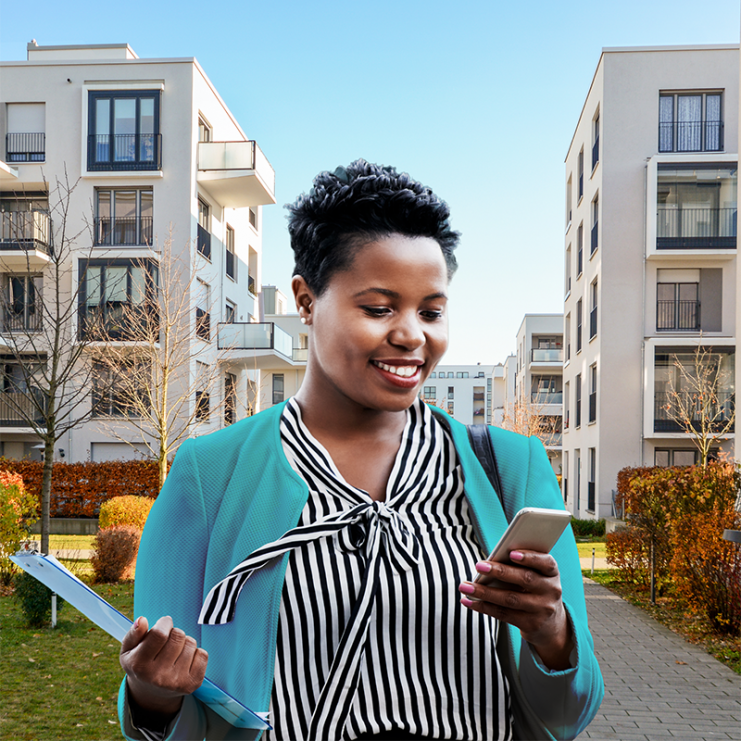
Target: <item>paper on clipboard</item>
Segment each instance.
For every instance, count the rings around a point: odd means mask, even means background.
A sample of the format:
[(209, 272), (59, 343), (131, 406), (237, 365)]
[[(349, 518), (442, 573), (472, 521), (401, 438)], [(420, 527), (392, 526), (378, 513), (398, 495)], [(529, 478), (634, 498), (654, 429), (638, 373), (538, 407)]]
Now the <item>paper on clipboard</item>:
[[(133, 622), (103, 599), (67, 569), (52, 555), (45, 556), (35, 553), (18, 552), (11, 560), (63, 598), (117, 640), (121, 643)], [(193, 693), (194, 697), (210, 707), (223, 718), (236, 727), (258, 729), (272, 729), (267, 720), (267, 713), (256, 713), (243, 705), (207, 678), (200, 688)]]

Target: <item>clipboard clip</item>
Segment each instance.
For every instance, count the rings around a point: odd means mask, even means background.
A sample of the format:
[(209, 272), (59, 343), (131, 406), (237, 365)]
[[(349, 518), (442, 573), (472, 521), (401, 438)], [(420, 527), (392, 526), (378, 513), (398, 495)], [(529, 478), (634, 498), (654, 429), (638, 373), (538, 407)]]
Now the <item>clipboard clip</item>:
[(26, 556), (31, 555), (39, 555), (40, 553), (36, 544), (36, 541), (27, 541), (21, 544), (21, 549), (17, 551), (14, 555), (18, 557)]

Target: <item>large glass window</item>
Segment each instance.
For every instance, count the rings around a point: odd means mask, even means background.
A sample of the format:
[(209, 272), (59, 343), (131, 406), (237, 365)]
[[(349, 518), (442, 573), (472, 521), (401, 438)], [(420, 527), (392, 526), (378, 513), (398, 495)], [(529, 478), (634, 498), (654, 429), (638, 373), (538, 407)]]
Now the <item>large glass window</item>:
[(693, 93), (671, 93), (661, 94), (659, 100), (659, 152), (669, 152), (723, 151), (722, 92)]
[(94, 241), (96, 245), (152, 245), (153, 193), (151, 187), (141, 189), (96, 189), (96, 208)]
[(284, 374), (272, 374), (272, 401), (273, 405), (278, 404), (284, 401), (284, 393), (285, 389), (284, 378)]
[(2, 331), (37, 331), (41, 329), (42, 313), (41, 299), (42, 293), (42, 277), (37, 275), (17, 275), (7, 274), (3, 276), (2, 313)]
[(153, 327), (152, 322), (156, 317), (156, 295), (158, 280), (158, 267), (153, 261), (113, 260), (109, 261), (91, 260), (80, 262), (80, 292), (79, 296), (80, 332), (89, 339), (97, 337), (118, 340), (143, 341)]
[(679, 330), (698, 331), (700, 326), (699, 282), (680, 283), (676, 282), (659, 282), (657, 286), (657, 331)]
[(225, 271), (227, 276), (236, 280), (237, 263), (235, 249), (235, 233), (233, 228), (227, 225), (226, 229), (225, 258)]
[(657, 249), (735, 249), (737, 229), (737, 165), (729, 164), (697, 164), (680, 166), (667, 164), (659, 164), (657, 190)]
[(149, 397), (147, 391), (151, 370), (149, 366), (140, 359), (132, 359), (131, 361), (115, 366), (108, 363), (94, 362), (92, 378), (92, 417), (140, 417), (145, 414), (149, 404)]

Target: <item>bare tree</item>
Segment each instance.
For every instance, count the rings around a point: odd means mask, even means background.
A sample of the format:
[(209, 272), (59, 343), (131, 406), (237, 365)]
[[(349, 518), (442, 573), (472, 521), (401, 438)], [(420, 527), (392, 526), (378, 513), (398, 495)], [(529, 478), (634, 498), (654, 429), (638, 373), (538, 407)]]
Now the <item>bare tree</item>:
[[(49, 553), (50, 502), (55, 444), (61, 437), (88, 420), (95, 411), (95, 406), (90, 404), (92, 369), (88, 349), (92, 337), (78, 330), (77, 314), (80, 289), (74, 275), (76, 259), (92, 250), (93, 239), (87, 224), (76, 231), (72, 224), (85, 222), (70, 208), (78, 181), (70, 184), (66, 171), (63, 179), (57, 179), (49, 194), (47, 210), (22, 211), (3, 219), (3, 226), (10, 238), (25, 254), (25, 264), (0, 265), (4, 282), (1, 301), (4, 353), (13, 359), (6, 367), (5, 382), (6, 391), (2, 395), (5, 413), (32, 430), (43, 444), (43, 472), (41, 494), (41, 551)], [(31, 263), (31, 252), (38, 247), (48, 251), (48, 261), (42, 266)]]
[[(104, 396), (96, 401), (102, 408), (103, 417), (99, 420), (108, 434), (157, 460), (161, 486), (167, 477), (168, 459), (185, 438), (191, 436), (195, 428), (215, 414), (224, 414), (227, 423), (235, 421), (239, 410), (235, 376), (224, 372), (227, 355), (224, 350), (212, 353), (209, 344), (215, 335), (208, 289), (200, 277), (199, 260), (191, 244), (176, 254), (171, 233), (162, 245), (158, 261), (140, 260), (137, 266), (140, 278), (131, 301), (114, 320), (101, 327), (103, 343), (94, 358), (95, 388), (102, 388)], [(223, 375), (224, 389), (218, 386)]]
[(515, 400), (504, 407), (503, 412), (502, 427), (526, 436), (538, 437), (546, 447), (557, 444), (561, 431), (561, 416), (544, 414), (544, 405), (532, 400), (521, 390)]
[(668, 379), (668, 391), (663, 402), (663, 410), (667, 417), (675, 422), (689, 435), (699, 451), (702, 468), (706, 468), (712, 445), (718, 441), (725, 440), (734, 429), (735, 419), (735, 407), (732, 371), (723, 368), (723, 355), (699, 343), (693, 354), (691, 364), (683, 363), (676, 353), (671, 356), (672, 370)]

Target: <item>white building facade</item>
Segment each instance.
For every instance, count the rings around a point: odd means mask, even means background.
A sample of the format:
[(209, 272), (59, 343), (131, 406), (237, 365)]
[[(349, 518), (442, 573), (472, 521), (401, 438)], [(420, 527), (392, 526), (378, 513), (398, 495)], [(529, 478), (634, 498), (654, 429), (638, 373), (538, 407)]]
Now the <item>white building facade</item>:
[[(698, 455), (690, 437), (668, 412), (670, 393), (681, 390), (681, 367), (689, 367), (698, 344), (713, 354), (721, 381), (721, 418), (734, 406), (737, 269), (736, 245), (739, 60), (738, 45), (717, 46), (604, 49), (566, 157), (566, 199), (563, 399), (564, 403), (563, 488), (568, 508), (578, 517), (610, 517), (617, 474), (623, 467), (639, 465), (684, 465), (694, 463)], [(715, 444), (718, 451), (733, 452), (733, 432)]]
[[(174, 259), (182, 257), (199, 279), (193, 282), (192, 343), (201, 364), (220, 364), (218, 385), (210, 394), (211, 405), (228, 411), (208, 414), (209, 397), (189, 400), (192, 409), (199, 403), (202, 413), (195, 434), (206, 433), (230, 423), (246, 412), (243, 404), (220, 405), (226, 396), (245, 399), (255, 376), (246, 360), (235, 357), (223, 364), (219, 353), (224, 327), (234, 328), (258, 318), (257, 290), (261, 282), (261, 207), (274, 203), (274, 171), (256, 143), (249, 139), (195, 59), (139, 59), (128, 45), (42, 46), (30, 43), (27, 61), (0, 61), (0, 128), (4, 149), (0, 170), (0, 280), (4, 298), (0, 336), (32, 330), (40, 314), (33, 303), (50, 299), (47, 268), (56, 227), (50, 205), (54, 181), (66, 177), (74, 186), (65, 230), (76, 235), (71, 268), (72, 292), (79, 292), (78, 331), (84, 331), (86, 315), (93, 311), (107, 315), (132, 301), (137, 268), (146, 260), (155, 276), (164, 241), (170, 237)], [(132, 452), (125, 443), (111, 439), (103, 419), (91, 419), (56, 443), (67, 461), (128, 457)], [(33, 456), (38, 441), (2, 396), (11, 391), (16, 359), (6, 352), (3, 356), (3, 386), (0, 390), (0, 454), (12, 457)], [(193, 379), (200, 372), (194, 360), (189, 372)]]
[(421, 394), (424, 400), (445, 410), (458, 421), (464, 424), (492, 424), (493, 402), (494, 395), (493, 384), (495, 365), (438, 365), (426, 381)]

